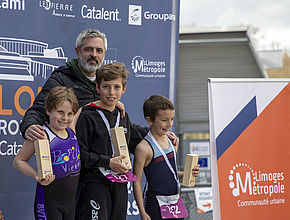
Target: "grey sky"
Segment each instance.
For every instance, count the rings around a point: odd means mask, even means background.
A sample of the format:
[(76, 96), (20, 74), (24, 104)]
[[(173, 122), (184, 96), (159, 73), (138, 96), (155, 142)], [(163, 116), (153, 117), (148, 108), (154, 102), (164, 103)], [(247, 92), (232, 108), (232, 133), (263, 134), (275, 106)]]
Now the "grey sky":
[(204, 27), (221, 27), (225, 26), (227, 27), (241, 25), (250, 25), (259, 28), (258, 37), (260, 38), (258, 48), (263, 49), (269, 48), (272, 42), (278, 42), (281, 48), (286, 48), (290, 49), (290, 0), (245, 0), (241, 1), (233, 0), (180, 0), (180, 24), (182, 27), (192, 25)]

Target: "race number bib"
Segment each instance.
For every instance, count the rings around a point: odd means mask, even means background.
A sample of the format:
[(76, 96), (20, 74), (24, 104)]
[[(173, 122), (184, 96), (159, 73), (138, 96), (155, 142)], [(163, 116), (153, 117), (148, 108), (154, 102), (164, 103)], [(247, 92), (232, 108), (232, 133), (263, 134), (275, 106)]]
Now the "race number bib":
[(178, 193), (175, 195), (169, 196), (156, 196), (157, 199), (159, 204), (161, 213), (162, 219), (171, 218), (183, 218), (188, 216), (188, 213), (184, 204)]
[(102, 167), (99, 167), (99, 169), (103, 174), (106, 178), (113, 182), (123, 183), (128, 182), (136, 181), (138, 179), (134, 174), (129, 171), (127, 173), (123, 174), (118, 174), (111, 170), (106, 170)]

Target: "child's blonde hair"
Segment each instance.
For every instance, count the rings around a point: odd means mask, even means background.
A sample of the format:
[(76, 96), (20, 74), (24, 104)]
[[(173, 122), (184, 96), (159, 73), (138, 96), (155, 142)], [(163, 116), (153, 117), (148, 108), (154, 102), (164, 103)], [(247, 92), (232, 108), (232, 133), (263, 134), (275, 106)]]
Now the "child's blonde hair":
[(69, 101), (72, 105), (72, 109), (74, 114), (76, 114), (78, 110), (79, 107), (77, 98), (75, 94), (71, 88), (69, 88), (62, 86), (58, 86), (53, 88), (52, 88), (48, 94), (45, 100), (45, 110), (49, 112), (57, 108), (58, 105), (66, 101)]

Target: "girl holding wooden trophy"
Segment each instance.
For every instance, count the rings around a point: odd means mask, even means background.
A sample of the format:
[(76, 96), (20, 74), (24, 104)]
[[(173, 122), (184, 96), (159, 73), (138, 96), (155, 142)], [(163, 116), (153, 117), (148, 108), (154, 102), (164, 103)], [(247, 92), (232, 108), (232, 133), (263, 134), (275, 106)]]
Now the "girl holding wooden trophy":
[[(80, 169), (80, 153), (78, 144), (75, 133), (75, 126), (77, 117), (74, 117), (78, 110), (78, 102), (73, 90), (62, 86), (52, 88), (45, 100), (45, 108), (46, 112), (49, 117), (49, 124), (43, 126), (46, 136), (46, 140), (38, 140), (34, 142), (26, 140), (15, 158), (13, 163), (14, 167), (24, 174), (33, 178), (37, 181), (34, 207), (35, 219), (42, 219), (65, 220), (74, 219), (74, 209), (75, 195), (77, 187)], [(36, 156), (38, 172), (27, 162), (36, 152)]]

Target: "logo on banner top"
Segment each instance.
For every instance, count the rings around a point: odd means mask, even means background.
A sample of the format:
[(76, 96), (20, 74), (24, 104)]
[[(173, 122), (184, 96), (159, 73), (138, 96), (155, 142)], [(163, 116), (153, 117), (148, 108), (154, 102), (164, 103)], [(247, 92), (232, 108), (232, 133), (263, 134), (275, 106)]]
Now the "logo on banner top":
[[(285, 198), (284, 200), (283, 195), (286, 191), (284, 183), (285, 177), (285, 173), (277, 171), (273, 172), (254, 171), (248, 164), (244, 163), (238, 163), (232, 167), (232, 168), (229, 172), (228, 178), (229, 182), (229, 187), (231, 190), (233, 196), (237, 198), (242, 195), (251, 196), (269, 196), (270, 202), (268, 198), (264, 200), (248, 201), (244, 202), (240, 201), (238, 205), (243, 206), (256, 205), (253, 203), (262, 203), (258, 205), (268, 205), (269, 203), (276, 204), (285, 203)], [(278, 196), (282, 198), (273, 198)]]
[(166, 71), (166, 67), (165, 69), (166, 64), (165, 61), (160, 61), (145, 59), (143, 57), (139, 56), (135, 56), (132, 60), (131, 63), (131, 67), (135, 74), (135, 77), (140, 78), (138, 77), (145, 78), (164, 78), (166, 77), (165, 73)]
[[(136, 5), (129, 5), (128, 24), (131, 25), (137, 25), (141, 26), (142, 24), (142, 6)], [(174, 14), (168, 13), (164, 13), (152, 12), (148, 10), (144, 12), (144, 19), (147, 20), (157, 20), (165, 22), (170, 21), (174, 21), (176, 20), (176, 16)]]
[(81, 8), (81, 14), (82, 18), (89, 19), (99, 20), (114, 21), (121, 21), (121, 19), (119, 16), (119, 11), (117, 8), (113, 10), (108, 10), (104, 8), (101, 8), (99, 9), (94, 6), (92, 7), (88, 7), (87, 5), (83, 5)]
[(131, 25), (142, 25), (142, 6), (134, 5), (129, 5), (129, 13), (128, 20), (129, 18), (128, 23)]
[(73, 4), (61, 3), (55, 1), (47, 0), (40, 0), (39, 3), (39, 7), (43, 8), (47, 11), (52, 11), (52, 15), (54, 16), (68, 18), (75, 18), (75, 16), (76, 15), (72, 14), (74, 5)]
[(174, 14), (166, 13), (155, 13), (148, 11), (147, 10), (144, 14), (144, 18), (147, 20), (158, 20), (166, 22), (167, 21), (175, 21), (176, 19)]
[(24, 11), (25, 9), (25, 0), (7, 0), (5, 1), (0, 1), (0, 9), (15, 10)]

